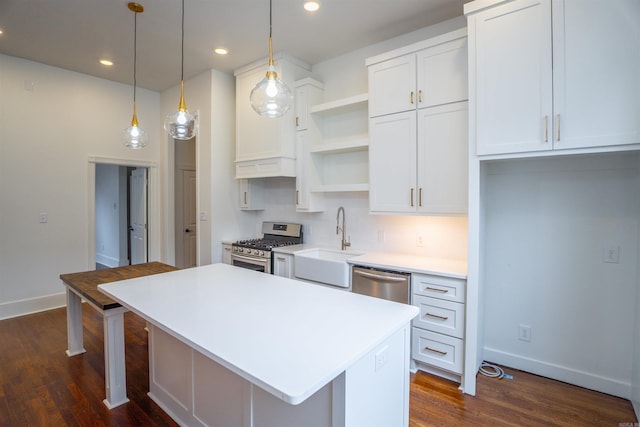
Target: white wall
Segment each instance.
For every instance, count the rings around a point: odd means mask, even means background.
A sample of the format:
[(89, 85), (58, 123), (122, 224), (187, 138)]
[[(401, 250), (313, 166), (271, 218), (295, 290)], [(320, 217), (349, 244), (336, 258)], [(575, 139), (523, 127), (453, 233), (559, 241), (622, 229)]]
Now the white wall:
[[(486, 164), (485, 293), (484, 359), (623, 397), (629, 398), (632, 363), (638, 269), (640, 213), (638, 154), (625, 153), (587, 156), (504, 161)], [(619, 263), (603, 263), (603, 248), (620, 247)], [(518, 325), (531, 326), (531, 342), (518, 340)]]
[[(268, 178), (266, 182), (266, 207), (264, 211), (240, 213), (241, 217), (254, 225), (253, 236), (259, 235), (261, 222), (265, 220), (289, 221), (303, 223), (305, 232), (303, 241), (340, 248), (340, 236), (335, 235), (336, 215), (339, 205), (346, 209), (346, 226), (352, 245), (350, 249), (364, 251), (389, 251), (466, 260), (467, 254), (467, 217), (449, 218), (445, 217), (369, 215), (367, 192), (338, 193), (325, 193), (325, 211), (321, 213), (295, 213), (295, 183), (293, 179), (281, 178)], [(369, 91), (366, 63), (366, 58), (464, 27), (467, 22), (461, 17), (432, 26), (313, 65), (312, 70), (314, 77), (323, 82), (325, 102)], [(420, 233), (424, 238), (424, 247), (416, 247), (416, 237)]]
[[(149, 134), (149, 145), (143, 150), (131, 151), (120, 144), (120, 134), (130, 123), (132, 112), (132, 87), (0, 54), (0, 91), (2, 98), (0, 111), (0, 318), (11, 316), (64, 304), (63, 287), (59, 279), (59, 274), (88, 270), (93, 262), (88, 255), (94, 252), (93, 241), (89, 243), (89, 195), (90, 156), (161, 163), (161, 156), (159, 94), (138, 88), (137, 97), (138, 120)], [(40, 212), (48, 212), (48, 223), (39, 223)]]

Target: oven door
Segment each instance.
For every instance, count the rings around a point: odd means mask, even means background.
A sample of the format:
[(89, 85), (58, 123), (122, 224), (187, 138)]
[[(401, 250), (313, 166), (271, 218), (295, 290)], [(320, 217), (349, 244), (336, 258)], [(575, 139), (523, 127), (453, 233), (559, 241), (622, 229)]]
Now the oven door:
[(232, 265), (243, 268), (245, 268), (264, 273), (271, 274), (271, 262), (270, 258), (258, 258), (232, 253), (231, 256)]

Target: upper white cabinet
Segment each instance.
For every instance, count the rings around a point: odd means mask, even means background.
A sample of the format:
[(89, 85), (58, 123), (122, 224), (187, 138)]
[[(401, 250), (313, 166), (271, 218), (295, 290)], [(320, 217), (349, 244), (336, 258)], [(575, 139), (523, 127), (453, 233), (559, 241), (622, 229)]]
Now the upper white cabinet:
[(370, 212), (379, 213), (465, 214), (467, 210), (467, 131), (468, 127), (467, 104), (467, 67), (466, 30), (459, 30), (412, 46), (369, 59), (370, 120), (369, 124)]
[(472, 114), (478, 155), (483, 155), (611, 146), (640, 143), (640, 31), (636, 22), (627, 18), (640, 15), (640, 3), (636, 0), (620, 0), (613, 3), (599, 0), (512, 0), (514, 1), (474, 2), (464, 5), (468, 18), (470, 41), (470, 71), (471, 93), (475, 93), (475, 108)]
[[(295, 176), (295, 160), (296, 154), (295, 143), (296, 121), (296, 112), (294, 107), (282, 117), (273, 119), (265, 118), (257, 114), (250, 105), (250, 92), (258, 82), (264, 78), (266, 71), (266, 61), (261, 61), (235, 71), (236, 84), (236, 178), (256, 178), (278, 176)], [(279, 77), (294, 91), (294, 85), (295, 81), (306, 76), (309, 72), (309, 66), (288, 56), (276, 57), (276, 66)]]
[(263, 210), (265, 206), (264, 184), (262, 179), (241, 179), (238, 180), (240, 196), (240, 210)]
[[(461, 101), (467, 100), (467, 73), (466, 32), (462, 30), (444, 36), (440, 36), (423, 43), (368, 59), (369, 71), (369, 116), (373, 117)], [(407, 50), (419, 49), (423, 46), (422, 50), (401, 54)]]

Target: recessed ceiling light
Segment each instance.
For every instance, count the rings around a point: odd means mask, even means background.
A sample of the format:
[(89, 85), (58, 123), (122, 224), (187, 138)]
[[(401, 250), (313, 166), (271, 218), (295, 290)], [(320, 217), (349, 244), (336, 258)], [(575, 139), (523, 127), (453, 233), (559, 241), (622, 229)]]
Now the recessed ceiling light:
[(0, 35), (4, 34), (3, 33), (2, 29), (0, 29)]
[(227, 49), (222, 47), (217, 47), (219, 48), (215, 48), (214, 51), (217, 54), (221, 55), (225, 55), (229, 52), (228, 51)]
[(304, 9), (308, 11), (313, 12), (318, 10), (320, 6), (320, 3), (317, 1), (311, 0), (304, 2)]
[(112, 61), (108, 59), (100, 59), (100, 64), (105, 65), (103, 66), (109, 67), (113, 66), (113, 61)]

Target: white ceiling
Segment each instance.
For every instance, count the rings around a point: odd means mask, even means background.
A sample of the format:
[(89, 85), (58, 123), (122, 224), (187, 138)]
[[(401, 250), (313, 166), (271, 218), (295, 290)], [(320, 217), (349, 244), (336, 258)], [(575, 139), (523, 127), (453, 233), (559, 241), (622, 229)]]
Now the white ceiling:
[[(133, 43), (134, 13), (127, 8), (127, 0), (0, 0), (0, 53), (27, 59), (131, 85), (133, 78)], [(312, 65), (347, 52), (461, 15), (465, 0), (321, 0), (321, 9), (312, 14), (303, 10), (303, 0), (273, 0), (273, 37), (274, 53), (285, 52)], [(267, 56), (269, 27), (269, 0), (185, 0), (185, 80), (212, 68), (226, 72)], [(137, 82), (140, 86), (160, 92), (180, 82), (180, 40), (181, 0), (139, 0), (146, 10), (138, 16), (138, 45)], [(97, 60), (106, 56), (116, 63), (110, 70), (101, 66)], [(223, 57), (213, 54), (212, 49), (219, 46), (229, 48), (229, 54)]]

